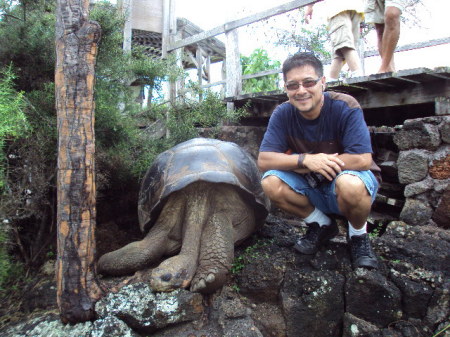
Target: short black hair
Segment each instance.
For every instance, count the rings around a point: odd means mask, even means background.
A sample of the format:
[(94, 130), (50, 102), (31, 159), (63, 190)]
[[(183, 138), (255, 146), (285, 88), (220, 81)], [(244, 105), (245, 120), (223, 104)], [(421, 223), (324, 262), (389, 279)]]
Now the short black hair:
[(306, 65), (312, 66), (319, 77), (323, 77), (323, 65), (321, 61), (311, 52), (299, 52), (291, 56), (286, 59), (283, 64), (282, 69), (284, 81), (286, 81), (286, 74), (291, 70), (298, 67), (302, 67)]

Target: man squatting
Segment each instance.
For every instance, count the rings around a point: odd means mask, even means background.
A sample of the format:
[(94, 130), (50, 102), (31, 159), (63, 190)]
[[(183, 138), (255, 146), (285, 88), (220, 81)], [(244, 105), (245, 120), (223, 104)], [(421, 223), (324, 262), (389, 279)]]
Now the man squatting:
[(378, 189), (379, 183), (375, 175), (379, 175), (381, 169), (372, 161), (372, 150), (369, 132), (359, 103), (349, 95), (332, 92), (324, 92), (326, 80), (323, 74), (323, 64), (311, 53), (298, 53), (285, 60), (282, 69), (286, 90), (289, 101), (278, 106), (273, 112), (261, 145), (258, 160), (258, 166), (264, 173), (262, 183), (264, 191), (275, 205), (285, 211), (302, 218), (308, 227), (306, 234), (297, 241), (294, 247), (298, 252), (305, 254), (315, 254), (320, 246), (338, 234), (336, 221), (328, 216), (332, 214), (343, 215), (348, 221), (348, 235), (353, 267), (378, 268), (377, 259), (372, 249), (367, 232), (367, 218)]

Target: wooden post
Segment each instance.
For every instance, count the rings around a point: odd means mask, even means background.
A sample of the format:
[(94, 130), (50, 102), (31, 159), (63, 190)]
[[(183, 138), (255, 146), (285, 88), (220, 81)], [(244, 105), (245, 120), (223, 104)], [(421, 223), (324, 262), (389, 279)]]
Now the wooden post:
[(450, 115), (450, 97), (436, 97), (435, 100), (435, 115), (439, 115), (443, 116), (446, 115)]
[(173, 22), (175, 15), (175, 0), (163, 0), (163, 20), (162, 43), (161, 51), (163, 59), (167, 57), (167, 47), (172, 43), (171, 34), (176, 34), (176, 20), (175, 23), (175, 28)]
[(124, 30), (123, 35), (123, 50), (128, 52), (131, 51), (132, 41), (132, 14), (133, 0), (121, 0), (120, 3), (120, 8), (125, 18)]
[(206, 57), (205, 64), (205, 75), (208, 85), (211, 81), (211, 55), (208, 53)]
[[(240, 57), (238, 41), (238, 33), (237, 29), (236, 29), (226, 32), (226, 97), (234, 97), (240, 94), (242, 90), (242, 68), (240, 62)], [(227, 109), (234, 109), (234, 103), (228, 101), (227, 105)]]
[[(201, 45), (197, 45), (196, 53), (197, 69), (197, 78), (199, 87), (201, 88), (202, 84), (202, 73), (203, 61), (202, 50), (200, 46)], [(202, 95), (200, 91), (199, 96), (199, 101), (203, 100), (202, 99)]]
[(99, 24), (88, 20), (89, 0), (57, 0), (56, 43), (56, 53), (55, 88), (58, 128), (58, 144), (57, 189), (58, 193), (57, 218), (58, 231), (57, 236), (57, 263), (56, 267), (57, 301), (62, 321), (75, 323), (94, 319), (94, 304), (102, 293), (96, 277), (94, 260), (95, 250), (95, 227), (96, 209), (94, 157), (95, 147), (94, 124), (94, 70), (98, 43), (101, 32)]

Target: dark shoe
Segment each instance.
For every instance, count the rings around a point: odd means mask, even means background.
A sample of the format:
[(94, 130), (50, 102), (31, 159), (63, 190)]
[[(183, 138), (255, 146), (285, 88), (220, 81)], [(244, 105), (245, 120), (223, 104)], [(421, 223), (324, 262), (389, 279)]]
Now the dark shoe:
[(363, 234), (361, 235), (355, 235), (350, 238), (351, 255), (354, 269), (362, 267), (362, 268), (377, 269), (378, 265), (377, 258), (374, 252), (373, 252), (368, 234)]
[(339, 231), (336, 222), (332, 220), (331, 224), (327, 226), (319, 226), (319, 224), (315, 222), (308, 224), (308, 230), (306, 234), (295, 243), (294, 249), (303, 254), (312, 254), (316, 253), (319, 247), (324, 243), (337, 235)]

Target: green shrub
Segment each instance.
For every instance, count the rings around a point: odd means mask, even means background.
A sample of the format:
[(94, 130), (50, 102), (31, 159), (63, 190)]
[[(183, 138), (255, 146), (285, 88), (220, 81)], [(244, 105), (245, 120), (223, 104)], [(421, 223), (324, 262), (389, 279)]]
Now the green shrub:
[(25, 102), (23, 96), (23, 92), (17, 92), (14, 88), (13, 81), (15, 77), (11, 66), (0, 70), (0, 192), (2, 191), (5, 185), (4, 167), (5, 161), (4, 147), (7, 140), (19, 136), (28, 129), (28, 125), (24, 110)]
[[(13, 80), (15, 76), (10, 65), (9, 67), (0, 70), (0, 194), (4, 195), (8, 192), (5, 191), (6, 183), (5, 171), (6, 157), (4, 150), (6, 142), (22, 135), (29, 129), (29, 126), (24, 111), (25, 103), (23, 93), (15, 91), (13, 87)], [(7, 249), (7, 244), (8, 238), (6, 226), (8, 222), (6, 218), (0, 218), (0, 290), (3, 290), (3, 286), (14, 264), (10, 259)]]
[[(266, 50), (259, 48), (254, 50), (250, 56), (241, 56), (242, 70), (244, 75), (253, 74), (267, 70), (279, 69), (282, 64), (278, 61), (274, 61), (270, 59)], [(243, 81), (243, 91), (247, 93), (271, 91), (279, 89), (278, 84), (278, 74), (274, 74), (272, 75), (268, 75), (261, 77), (249, 79)]]

